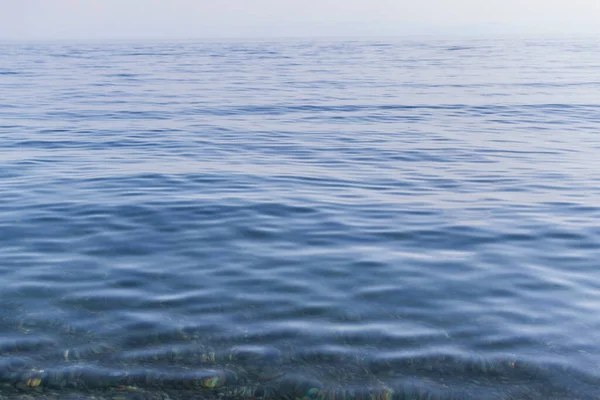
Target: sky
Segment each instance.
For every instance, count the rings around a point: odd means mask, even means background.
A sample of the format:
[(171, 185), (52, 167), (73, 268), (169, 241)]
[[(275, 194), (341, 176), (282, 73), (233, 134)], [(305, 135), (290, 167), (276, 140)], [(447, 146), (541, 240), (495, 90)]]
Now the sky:
[(156, 39), (308, 37), (350, 37), (436, 35), (550, 35), (557, 36), (600, 35), (600, 0), (0, 0), (0, 40), (43, 40)]

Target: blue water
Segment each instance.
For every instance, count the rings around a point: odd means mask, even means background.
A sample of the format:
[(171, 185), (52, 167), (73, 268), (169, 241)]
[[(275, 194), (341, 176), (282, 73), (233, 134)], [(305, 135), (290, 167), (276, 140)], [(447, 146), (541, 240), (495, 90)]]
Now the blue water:
[(409, 399), (600, 399), (600, 44), (591, 40), (383, 40), (373, 41), (319, 40), (305, 41), (7, 44), (0, 46), (0, 396), (63, 396), (70, 392), (112, 398), (169, 393), (170, 398), (190, 398), (190, 391), (203, 398), (346, 398)]

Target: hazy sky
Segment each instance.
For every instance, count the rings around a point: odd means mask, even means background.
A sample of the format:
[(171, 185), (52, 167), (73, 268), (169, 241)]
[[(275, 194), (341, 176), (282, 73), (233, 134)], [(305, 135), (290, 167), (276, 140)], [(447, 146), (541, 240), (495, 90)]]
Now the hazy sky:
[(450, 34), (544, 34), (559, 35), (600, 34), (600, 0), (0, 0), (0, 39), (51, 39), (160, 38), (346, 36), (368, 36)]

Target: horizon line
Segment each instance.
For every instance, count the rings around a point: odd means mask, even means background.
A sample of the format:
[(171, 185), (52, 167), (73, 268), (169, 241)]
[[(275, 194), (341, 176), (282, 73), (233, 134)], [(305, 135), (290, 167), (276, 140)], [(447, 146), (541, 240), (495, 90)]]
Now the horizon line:
[(542, 33), (535, 32), (525, 33), (521, 32), (509, 33), (497, 33), (493, 32), (481, 33), (462, 33), (413, 33), (390, 35), (314, 35), (299, 36), (295, 35), (265, 36), (261, 35), (253, 36), (242, 36), (238, 35), (226, 36), (180, 36), (154, 37), (150, 36), (144, 37), (140, 36), (104, 37), (60, 37), (54, 38), (32, 37), (26, 38), (0, 37), (0, 43), (45, 43), (68, 42), (188, 42), (215, 41), (271, 41), (294, 40), (388, 40), (434, 39), (432, 40), (455, 39), (525, 39), (534, 38), (557, 39), (600, 39), (600, 33)]

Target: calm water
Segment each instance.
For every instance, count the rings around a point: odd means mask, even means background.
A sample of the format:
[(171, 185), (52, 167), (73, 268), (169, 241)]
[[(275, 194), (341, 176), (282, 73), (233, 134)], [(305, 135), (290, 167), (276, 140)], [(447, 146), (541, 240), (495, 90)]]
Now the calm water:
[(213, 42), (1, 45), (0, 59), (0, 397), (76, 393), (114, 398), (182, 398), (429, 399), (600, 399), (600, 45), (597, 41), (573, 40), (354, 41)]

